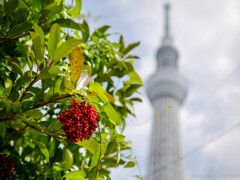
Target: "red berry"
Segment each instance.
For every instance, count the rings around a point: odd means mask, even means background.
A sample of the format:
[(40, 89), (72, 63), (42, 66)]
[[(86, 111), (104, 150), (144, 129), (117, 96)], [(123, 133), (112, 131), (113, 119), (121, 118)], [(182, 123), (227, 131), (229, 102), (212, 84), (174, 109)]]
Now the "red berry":
[(11, 163), (11, 158), (6, 156), (7, 155), (0, 155), (0, 179), (6, 179), (13, 173), (14, 167), (13, 168), (14, 163), (12, 161)]
[(86, 105), (88, 104), (84, 101), (83, 101), (78, 104), (74, 98), (71, 103), (71, 107), (73, 107), (73, 109), (68, 109), (64, 111), (57, 117), (63, 125), (62, 128), (65, 132), (68, 140), (71, 142), (76, 142), (81, 141), (84, 139), (89, 139), (93, 133), (93, 131), (96, 131), (97, 126), (96, 124), (99, 120), (99, 116), (96, 111), (93, 107), (92, 105)]

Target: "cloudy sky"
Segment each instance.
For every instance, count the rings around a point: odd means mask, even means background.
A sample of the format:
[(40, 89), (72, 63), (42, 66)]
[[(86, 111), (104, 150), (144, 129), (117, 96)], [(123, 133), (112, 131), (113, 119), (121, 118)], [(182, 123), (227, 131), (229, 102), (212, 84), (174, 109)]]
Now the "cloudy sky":
[[(180, 71), (184, 74), (188, 82), (189, 92), (187, 99), (181, 111), (181, 124), (184, 154), (189, 154), (184, 158), (186, 179), (191, 180), (193, 175), (212, 176), (213, 179), (220, 175), (240, 174), (240, 129), (239, 125), (240, 121), (240, 1), (236, 0), (173, 0), (168, 1), (171, 5), (171, 34), (173, 38), (180, 55), (179, 64)], [(161, 39), (163, 35), (163, 4), (167, 1), (157, 0), (83, 0), (83, 13), (91, 12), (93, 17), (97, 17), (97, 22), (92, 17), (89, 21), (92, 30), (106, 24), (112, 27), (109, 32), (123, 34), (126, 43), (141, 41), (141, 45), (133, 52), (142, 58), (135, 65), (137, 71), (140, 75), (145, 83), (150, 75), (156, 70), (156, 64), (155, 55), (157, 50), (161, 44)], [(153, 113), (151, 105), (147, 98), (144, 87), (142, 89), (144, 102), (135, 106), (137, 117), (128, 119), (127, 128), (124, 134), (133, 142), (133, 152), (137, 156), (142, 174), (146, 174), (148, 154), (150, 146), (150, 136), (153, 119)], [(121, 168), (112, 171), (112, 180), (131, 180), (133, 175), (139, 174), (137, 167), (130, 169), (125, 169)], [(112, 40), (117, 40), (120, 36), (118, 34), (111, 36)]]

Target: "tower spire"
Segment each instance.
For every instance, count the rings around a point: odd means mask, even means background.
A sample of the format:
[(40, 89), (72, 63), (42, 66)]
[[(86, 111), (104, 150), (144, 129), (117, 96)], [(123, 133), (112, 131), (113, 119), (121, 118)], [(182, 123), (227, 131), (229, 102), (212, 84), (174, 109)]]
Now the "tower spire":
[(169, 37), (169, 10), (170, 6), (167, 2), (167, 4), (165, 4), (165, 37)]
[(164, 31), (165, 33), (163, 39), (163, 43), (167, 43), (171, 41), (170, 31), (169, 18), (170, 5), (171, 4), (167, 3), (164, 5), (165, 15), (165, 22)]

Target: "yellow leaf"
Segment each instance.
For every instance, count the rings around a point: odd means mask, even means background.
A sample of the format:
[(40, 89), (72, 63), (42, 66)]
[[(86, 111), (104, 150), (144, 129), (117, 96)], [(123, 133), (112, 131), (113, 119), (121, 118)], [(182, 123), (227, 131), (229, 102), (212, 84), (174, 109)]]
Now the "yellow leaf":
[(71, 80), (75, 83), (79, 78), (83, 69), (84, 61), (83, 53), (80, 47), (76, 47), (73, 51), (71, 55), (70, 61), (71, 67)]
[(105, 96), (109, 99), (108, 100), (114, 103), (115, 101), (114, 97), (106, 92), (104, 92)]

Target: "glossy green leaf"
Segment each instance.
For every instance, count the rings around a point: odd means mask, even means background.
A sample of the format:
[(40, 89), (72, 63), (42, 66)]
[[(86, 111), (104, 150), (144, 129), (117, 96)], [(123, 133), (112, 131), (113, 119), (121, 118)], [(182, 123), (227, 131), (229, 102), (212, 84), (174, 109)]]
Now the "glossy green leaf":
[(117, 160), (116, 164), (118, 164), (120, 160), (121, 156), (121, 148), (120, 144), (118, 144), (116, 150), (117, 148)]
[(36, 34), (37, 33), (40, 37), (43, 42), (44, 40), (44, 33), (42, 29), (35, 23), (33, 23), (33, 27)]
[(75, 0), (76, 5), (74, 9), (70, 11), (70, 13), (72, 17), (72, 18), (76, 18), (76, 17), (80, 18), (80, 14), (82, 5), (82, 0)]
[(136, 42), (138, 43), (134, 43), (130, 44), (120, 52), (124, 53), (122, 54), (125, 55), (131, 51), (131, 50), (140, 45), (140, 42)]
[(122, 35), (121, 34), (119, 41), (120, 46), (119, 51), (120, 52), (122, 52), (125, 47), (125, 43)]
[(124, 82), (127, 84), (140, 83), (138, 84), (143, 85), (143, 83), (140, 77), (137, 73), (138, 72), (133, 71), (129, 73), (128, 74), (128, 75), (130, 79), (127, 81)]
[(19, 1), (17, 0), (8, 0), (5, 5), (5, 14), (10, 14), (17, 9)]
[(76, 144), (80, 146), (82, 146), (88, 150), (91, 154), (94, 154), (96, 151), (99, 145), (98, 144), (93, 138), (91, 138), (88, 140), (84, 139), (83, 141), (78, 141)]
[(83, 42), (81, 40), (73, 39), (69, 39), (71, 40), (67, 40), (67, 41), (62, 43), (55, 51), (52, 58), (55, 63), (61, 59), (62, 58), (67, 56), (75, 47), (81, 43)]
[(40, 73), (38, 77), (39, 81), (41, 79), (45, 79), (55, 77), (59, 75), (60, 73), (61, 75), (61, 69), (60, 71), (59, 67), (55, 66), (51, 66), (51, 67), (44, 68)]
[(140, 59), (140, 57), (135, 55), (128, 55), (128, 56), (124, 58), (126, 59)]
[(97, 93), (97, 94), (101, 101), (105, 104), (108, 102), (108, 99), (104, 93), (106, 92), (103, 87), (102, 87), (100, 83), (94, 82), (95, 83), (90, 83), (89, 87), (89, 91), (93, 91), (93, 92)]
[[(89, 171), (98, 164), (98, 162), (100, 154), (100, 145), (97, 150), (93, 155), (91, 159), (91, 163), (88, 171)], [(107, 149), (108, 143), (104, 143), (103, 145), (102, 143), (101, 156), (100, 158), (101, 160), (104, 155)]]
[(69, 149), (65, 148), (64, 149), (64, 160), (63, 167), (64, 171), (68, 171), (73, 165), (73, 155), (71, 151)]
[[(58, 13), (62, 11), (63, 9), (63, 2), (62, 0), (59, 4), (54, 2), (54, 3), (49, 4), (43, 8), (40, 14), (39, 20), (42, 21), (43, 19), (50, 18), (54, 16)], [(48, 1), (51, 2), (53, 1)]]
[(31, 109), (23, 113), (28, 117), (35, 118), (42, 118), (43, 116), (42, 112), (38, 109)]
[(86, 173), (85, 172), (81, 170), (82, 171), (73, 171), (66, 174), (63, 176), (67, 179), (65, 180), (85, 180)]
[(47, 127), (47, 131), (55, 131), (61, 129), (62, 125), (60, 121), (57, 119), (56, 119)]
[(15, 36), (20, 35), (27, 32), (27, 31), (31, 29), (32, 25), (31, 23), (26, 20), (27, 21), (20, 22), (22, 23), (17, 24), (12, 28), (9, 30), (7, 37), (10, 38)]
[(84, 20), (82, 24), (83, 31), (81, 31), (82, 33), (82, 38), (85, 43), (88, 39), (89, 37), (89, 27), (86, 21)]
[(23, 72), (21, 68), (16, 62), (12, 61), (9, 60), (9, 64), (12, 68), (13, 72), (16, 73), (21, 74), (19, 75), (23, 76)]
[(135, 166), (135, 162), (134, 161), (130, 161), (123, 167), (126, 168), (130, 168)]
[(65, 18), (67, 19), (63, 18), (60, 18), (55, 21), (53, 22), (56, 23), (61, 27), (69, 28), (74, 29), (80, 31), (84, 30), (83, 29), (81, 24), (76, 22), (71, 19)]
[(11, 106), (11, 108), (12, 108), (14, 112), (16, 112), (20, 111), (22, 106), (21, 102), (17, 101), (15, 102), (13, 102)]
[(37, 144), (40, 150), (45, 157), (47, 162), (49, 162), (49, 153), (47, 148), (46, 145), (41, 142), (37, 140), (33, 141), (36, 143), (34, 144)]
[(61, 168), (58, 166), (53, 166), (53, 176), (54, 180), (61, 180), (62, 179), (62, 175), (61, 174), (62, 168)]
[[(32, 40), (33, 44), (32, 47), (33, 45), (33, 50), (36, 58), (41, 62), (43, 60), (44, 56), (44, 46), (43, 42), (41, 38), (38, 34), (34, 32), (30, 32), (30, 33)], [(36, 63), (39, 64), (41, 63)]]
[(119, 116), (116, 111), (111, 105), (112, 104), (107, 103), (109, 104), (104, 105), (104, 111), (107, 115), (109, 119), (114, 125), (119, 124), (117, 125), (121, 125), (121, 121)]
[(111, 26), (106, 25), (104, 26), (103, 26), (97, 29), (93, 32), (92, 36), (97, 36), (98, 34), (98, 32), (104, 34)]
[(57, 24), (53, 24), (50, 30), (50, 32), (48, 42), (48, 56), (51, 57), (52, 57), (57, 47), (60, 40), (61, 35), (61, 31), (59, 25)]

